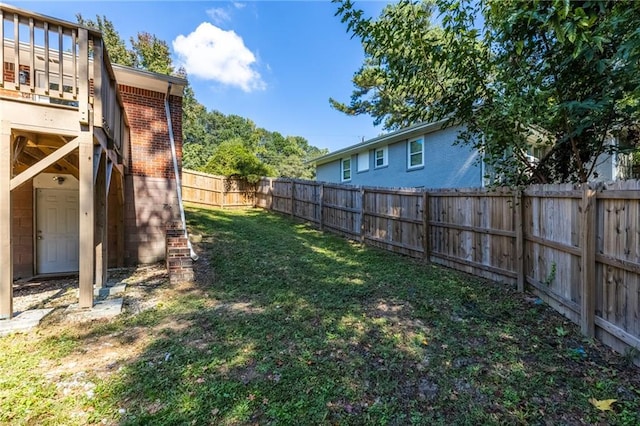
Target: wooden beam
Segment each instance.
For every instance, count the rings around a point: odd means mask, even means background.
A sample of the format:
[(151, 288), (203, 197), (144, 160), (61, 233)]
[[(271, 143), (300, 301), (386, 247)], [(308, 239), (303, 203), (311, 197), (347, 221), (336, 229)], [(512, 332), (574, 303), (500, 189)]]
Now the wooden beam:
[(95, 246), (95, 288), (102, 288), (106, 282), (107, 263), (106, 254), (106, 243), (105, 239), (107, 214), (106, 207), (107, 203), (106, 198), (106, 176), (107, 172), (106, 161), (106, 157), (94, 149), (95, 156), (98, 156), (98, 164), (96, 167), (94, 157), (94, 165), (97, 169), (97, 177), (94, 181), (95, 186), (94, 190), (95, 198)]
[(10, 123), (2, 120), (0, 132), (0, 319), (6, 319), (11, 318), (13, 314), (13, 266), (12, 243), (12, 212), (11, 195), (9, 185), (11, 174), (11, 150), (12, 148)]
[(10, 180), (10, 189), (13, 190), (32, 179), (34, 177), (63, 158), (74, 150), (78, 148), (79, 144), (78, 139), (75, 139), (39, 161), (28, 169)]
[(580, 320), (581, 330), (583, 334), (589, 337), (595, 337), (595, 316), (596, 280), (595, 266), (596, 246), (596, 217), (595, 213), (596, 205), (596, 191), (590, 188), (587, 184), (583, 184), (583, 194), (581, 206), (580, 226), (581, 232), (581, 284), (582, 282)]
[(95, 259), (94, 238), (94, 217), (95, 213), (94, 198), (94, 158), (93, 140), (92, 131), (82, 132), (78, 138), (79, 148), (79, 171), (80, 175), (79, 184), (79, 251), (80, 255), (79, 264), (79, 304), (80, 308), (93, 308), (93, 302), (94, 266)]

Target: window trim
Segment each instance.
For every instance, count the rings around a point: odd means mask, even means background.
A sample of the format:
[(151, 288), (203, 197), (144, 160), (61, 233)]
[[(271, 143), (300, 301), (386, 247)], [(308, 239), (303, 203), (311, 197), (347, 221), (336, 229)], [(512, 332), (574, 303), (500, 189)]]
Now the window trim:
[[(412, 138), (407, 141), (407, 169), (410, 170), (416, 169), (424, 166), (424, 156), (425, 146), (424, 137), (420, 137), (416, 138)], [(420, 140), (421, 149), (419, 153), (420, 155), (420, 160), (421, 160), (419, 164), (412, 165), (411, 162), (412, 156), (418, 155), (418, 152), (411, 152), (411, 144)]]
[[(382, 168), (388, 166), (388, 146), (383, 146), (385, 147), (380, 147), (375, 149), (374, 152), (374, 168)], [(382, 160), (383, 160), (381, 165), (378, 165), (377, 162), (378, 158), (377, 157), (377, 153), (381, 151), (383, 153), (382, 156)]]
[[(342, 182), (351, 181), (352, 175), (352, 159), (353, 158), (350, 157), (346, 158), (342, 158), (340, 161), (341, 176), (341, 180)], [(345, 169), (345, 162), (349, 161), (349, 165), (348, 169)], [(345, 172), (349, 172), (349, 177), (345, 179)]]
[[(357, 154), (357, 173), (365, 172), (369, 171), (370, 168), (369, 151), (364, 151), (366, 152), (361, 152)], [(361, 158), (367, 159), (366, 160), (366, 168), (360, 168), (361, 164)]]

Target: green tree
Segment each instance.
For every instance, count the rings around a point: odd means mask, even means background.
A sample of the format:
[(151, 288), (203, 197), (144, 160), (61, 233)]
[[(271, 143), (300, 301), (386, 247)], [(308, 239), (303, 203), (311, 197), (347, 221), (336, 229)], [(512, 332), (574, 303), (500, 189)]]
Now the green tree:
[(255, 183), (259, 181), (261, 177), (271, 175), (271, 171), (268, 166), (261, 162), (252, 151), (248, 149), (245, 143), (242, 139), (237, 138), (221, 142), (205, 166), (204, 171), (208, 173), (222, 175), (229, 177), (243, 178), (251, 183)]
[[(349, 105), (330, 100), (336, 108), (349, 114), (369, 114), (389, 130), (421, 121), (447, 120), (466, 126), (459, 139), (483, 151), (486, 160), (507, 183), (586, 181), (594, 175), (596, 160), (600, 155), (616, 152), (621, 147), (610, 143), (611, 136), (635, 135), (640, 95), (640, 73), (638, 69), (640, 54), (640, 4), (631, 1), (595, 2), (488, 0), (479, 2), (470, 0), (439, 0), (432, 2), (405, 0), (387, 7), (376, 21), (368, 18), (348, 0), (339, 1), (338, 14), (351, 32), (362, 41), (366, 60), (354, 78), (355, 89)], [(441, 28), (430, 24), (434, 7), (440, 12)], [(535, 161), (529, 154), (533, 148), (539, 155)], [(484, 21), (484, 29), (477, 28), (480, 21)]]
[(79, 12), (76, 16), (78, 24), (101, 31), (103, 36), (103, 40), (107, 50), (109, 57), (112, 62), (128, 66), (134, 66), (134, 58), (132, 52), (128, 50), (124, 41), (116, 30), (112, 22), (105, 16), (96, 15), (96, 20), (86, 20)]
[(131, 37), (130, 41), (133, 49), (134, 59), (134, 66), (157, 73), (170, 75), (174, 73), (174, 69), (172, 63), (169, 46), (165, 41), (158, 38), (154, 35), (146, 32), (139, 32), (135, 38)]

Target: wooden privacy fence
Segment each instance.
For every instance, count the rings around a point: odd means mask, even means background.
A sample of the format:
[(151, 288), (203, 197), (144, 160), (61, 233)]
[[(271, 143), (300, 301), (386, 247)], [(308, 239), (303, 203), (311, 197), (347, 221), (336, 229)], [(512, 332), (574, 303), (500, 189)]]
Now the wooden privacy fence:
[(530, 186), (523, 191), (474, 189), (432, 190), (374, 188), (285, 179), (263, 179), (256, 188), (254, 205), (312, 222), (321, 229), (394, 252), (420, 258), (471, 274), (515, 285), (520, 290), (529, 289), (554, 308), (579, 325), (586, 336), (594, 336), (622, 353), (632, 347), (640, 350), (640, 181), (628, 181), (590, 187), (567, 184)]
[(204, 207), (236, 208), (243, 207), (252, 207), (255, 203), (256, 186), (252, 185), (241, 179), (230, 179), (223, 176), (217, 176), (189, 170), (182, 170), (182, 191), (183, 201)]

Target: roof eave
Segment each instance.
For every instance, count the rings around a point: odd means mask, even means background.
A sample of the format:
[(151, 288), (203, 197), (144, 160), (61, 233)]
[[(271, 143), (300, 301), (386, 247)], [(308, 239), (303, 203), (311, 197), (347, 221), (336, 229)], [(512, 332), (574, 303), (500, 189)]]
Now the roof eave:
[(352, 145), (309, 161), (309, 163), (317, 166), (328, 163), (353, 154), (367, 150), (372, 149), (410, 139), (422, 135), (434, 132), (445, 127), (450, 120), (448, 118), (434, 122), (424, 123), (419, 123), (369, 140), (361, 143)]

